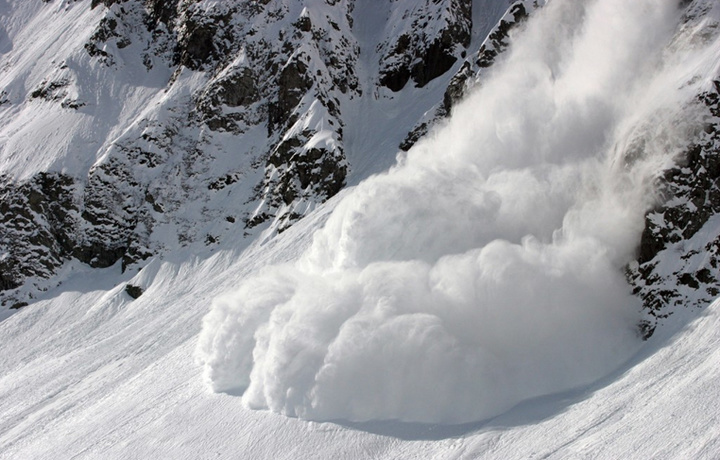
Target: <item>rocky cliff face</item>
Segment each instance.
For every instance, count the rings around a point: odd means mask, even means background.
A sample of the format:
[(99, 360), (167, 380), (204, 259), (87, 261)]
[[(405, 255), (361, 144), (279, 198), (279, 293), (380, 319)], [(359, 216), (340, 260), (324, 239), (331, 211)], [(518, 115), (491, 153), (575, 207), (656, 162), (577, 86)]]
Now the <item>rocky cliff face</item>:
[(702, 307), (707, 305), (720, 294), (720, 282), (717, 277), (720, 260), (720, 134), (720, 82), (715, 81), (713, 90), (698, 96), (698, 104), (702, 109), (701, 130), (695, 134), (683, 153), (658, 181), (660, 185), (660, 198), (658, 204), (647, 214), (637, 262), (631, 265), (628, 271), (628, 279), (634, 287), (634, 292), (643, 299), (648, 318), (643, 325), (645, 335), (650, 336), (657, 325), (678, 307)]
[(544, 0), (525, 0), (514, 2), (491, 31), (485, 38), (477, 51), (468, 56), (463, 52), (459, 54), (464, 58), (461, 65), (447, 85), (441, 100), (436, 103), (432, 110), (427, 111), (408, 134), (400, 145), (401, 150), (407, 151), (437, 123), (450, 115), (453, 105), (463, 98), (468, 90), (481, 82), (484, 74), (493, 64), (500, 54), (504, 52), (509, 45), (511, 32), (521, 26), (533, 11), (545, 4)]
[[(397, 142), (388, 144), (367, 137), (385, 119), (409, 130), (439, 103), (453, 74), (462, 68), (462, 75), (470, 75), (467, 66), (492, 28), (474, 26), (472, 0), (389, 1), (381, 5), (355, 0), (328, 0), (323, 2), (275, 1), (95, 0), (80, 2), (57, 0), (34, 6), (11, 1), (11, 13), (23, 19), (7, 40), (19, 44), (25, 26), (72, 21), (86, 24), (71, 37), (56, 33), (52, 40), (69, 40), (50, 60), (41, 52), (35, 64), (5, 73), (4, 80), (12, 90), (3, 94), (3, 119), (49, 115), (62, 120), (54, 128), (74, 139), (58, 147), (60, 158), (26, 166), (40, 144), (29, 137), (5, 145), (5, 157), (25, 158), (21, 174), (11, 161), (3, 169), (1, 286), (6, 304), (21, 304), (28, 300), (21, 286), (29, 283), (41, 290), (65, 262), (75, 259), (99, 268), (121, 263), (123, 269), (138, 267), (148, 258), (185, 245), (202, 253), (227, 238), (249, 238), (261, 231), (281, 231), (342, 189), (352, 172), (358, 178), (383, 168), (362, 157), (368, 150), (388, 164), (407, 132), (396, 134)], [(499, 20), (511, 1), (481, 2), (485, 23), (507, 29)], [(89, 129), (99, 140), (76, 141), (88, 118), (99, 120)], [(20, 54), (33, 52), (16, 47), (3, 56), (7, 70)], [(140, 107), (123, 106), (122, 97), (142, 92)], [(404, 109), (407, 99), (420, 99), (412, 111)], [(6, 126), (6, 134), (18, 128)]]
[[(707, 91), (697, 95), (693, 104), (680, 110), (687, 116), (676, 122), (675, 133), (684, 133), (668, 142), (684, 144), (681, 152), (657, 180), (658, 195), (654, 207), (645, 215), (645, 226), (638, 251), (638, 259), (628, 266), (627, 278), (634, 291), (643, 301), (646, 318), (640, 325), (643, 336), (648, 338), (662, 322), (679, 308), (703, 308), (720, 294), (720, 281), (718, 275), (720, 257), (720, 81), (714, 80)], [(697, 0), (680, 2), (683, 13), (681, 34), (699, 29), (704, 31), (696, 36), (696, 40), (707, 42), (715, 37), (720, 23), (717, 18), (717, 5)], [(628, 149), (629, 162), (633, 155), (641, 154), (644, 145), (640, 142)]]
[(472, 2), (468, 0), (451, 0), (444, 2), (429, 2), (419, 5), (408, 4), (393, 11), (393, 15), (399, 16), (402, 32), (381, 43), (378, 48), (382, 57), (379, 73), (379, 84), (393, 91), (401, 91), (410, 80), (418, 87), (423, 87), (430, 81), (450, 70), (458, 59), (458, 55), (465, 55), (464, 50), (470, 45), (472, 26)]

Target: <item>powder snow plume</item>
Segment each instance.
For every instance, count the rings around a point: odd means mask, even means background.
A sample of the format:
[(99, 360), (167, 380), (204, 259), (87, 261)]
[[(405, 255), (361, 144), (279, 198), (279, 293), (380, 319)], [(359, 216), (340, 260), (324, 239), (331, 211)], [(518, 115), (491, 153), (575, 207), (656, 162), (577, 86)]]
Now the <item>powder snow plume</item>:
[(197, 350), (213, 390), (240, 393), (246, 406), (314, 420), (396, 420), (439, 423), (457, 423), (484, 419), (505, 411), (522, 400), (590, 383), (618, 368), (641, 344), (636, 328), (641, 307), (624, 280), (623, 267), (633, 259), (643, 227), (644, 212), (653, 204), (653, 179), (682, 149), (695, 127), (692, 118), (694, 96), (707, 82), (702, 43), (681, 22), (681, 12), (675, 0), (552, 0), (530, 20), (494, 73), (456, 109), (448, 123), (417, 145), (388, 172), (363, 181), (341, 200), (304, 255), (292, 264), (271, 267), (242, 281), (237, 291), (215, 300), (205, 322)]

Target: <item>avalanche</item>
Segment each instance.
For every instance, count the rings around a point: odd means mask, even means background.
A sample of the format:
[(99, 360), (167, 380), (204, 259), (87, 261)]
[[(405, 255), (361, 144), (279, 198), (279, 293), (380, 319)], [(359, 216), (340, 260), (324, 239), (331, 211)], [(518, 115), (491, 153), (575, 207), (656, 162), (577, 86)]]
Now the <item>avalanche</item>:
[[(363, 181), (342, 199), (302, 256), (292, 264), (268, 268), (244, 280), (236, 292), (217, 299), (205, 322), (198, 349), (209, 382), (215, 390), (241, 394), (244, 405), (313, 420), (395, 420), (430, 423), (461, 423), (486, 419), (505, 411), (525, 399), (564, 391), (595, 381), (631, 358), (639, 349), (640, 304), (623, 277), (623, 267), (634, 259), (646, 212), (653, 204), (655, 178), (681, 153), (689, 133), (700, 129), (694, 98), (712, 76), (697, 71), (707, 57), (706, 48), (692, 48), (696, 36), (677, 31), (680, 15), (675, 2), (609, 0), (600, 2), (553, 1), (543, 9), (516, 40), (506, 61), (454, 112), (449, 122), (417, 145), (389, 171)], [(631, 149), (640, 142), (645, 147), (639, 154)]]

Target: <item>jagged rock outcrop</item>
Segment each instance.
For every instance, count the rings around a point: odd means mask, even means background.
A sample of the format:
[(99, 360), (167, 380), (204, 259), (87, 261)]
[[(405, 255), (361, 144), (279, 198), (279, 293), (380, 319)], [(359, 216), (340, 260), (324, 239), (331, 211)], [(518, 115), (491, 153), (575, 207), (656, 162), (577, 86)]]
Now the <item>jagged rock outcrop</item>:
[(392, 12), (398, 17), (393, 19), (406, 31), (379, 45), (381, 57), (379, 76), (379, 84), (396, 92), (402, 90), (411, 78), (417, 87), (422, 87), (437, 77), (447, 72), (460, 57), (465, 57), (465, 50), (470, 44), (472, 25), (472, 0), (451, 0), (443, 2), (427, 0), (420, 5), (409, 4), (406, 9), (398, 9)]
[[(68, 4), (68, 10), (93, 12), (87, 35), (72, 56), (57, 56), (28, 94), (3, 91), (2, 108), (17, 111), (31, 106), (53, 113), (72, 110), (80, 117), (119, 117), (124, 108), (112, 106), (120, 95), (146, 90), (153, 105), (126, 120), (123, 128), (92, 150), (73, 152), (72, 156), (94, 158), (87, 168), (68, 176), (73, 211), (50, 233), (47, 213), (27, 216), (8, 208), (8, 235), (3, 246), (5, 273), (2, 288), (11, 291), (29, 277), (50, 278), (62, 264), (73, 258), (100, 268), (121, 262), (124, 270), (176, 246), (214, 246), (231, 234), (251, 235), (268, 227), (280, 232), (343, 188), (354, 165), (348, 160), (345, 130), (362, 98), (376, 98), (380, 89), (401, 90), (400, 79), (414, 82), (402, 91), (421, 91), (432, 81), (456, 68), (468, 54), (472, 33), (472, 0), (429, 0), (419, 5), (413, 2), (389, 2), (386, 35), (362, 42), (356, 35), (356, 0), (329, 0), (325, 3), (152, 0), (94, 0)], [(37, 171), (18, 180), (8, 176), (3, 191), (15, 204), (29, 200), (29, 192), (47, 173)], [(23, 217), (39, 228), (49, 228), (20, 247), (14, 243)], [(118, 118), (92, 129), (101, 137)]]
[(484, 73), (509, 46), (511, 32), (519, 26), (528, 18), (530, 13), (546, 3), (536, 0), (520, 0), (513, 3), (502, 18), (495, 26), (475, 54), (469, 56), (461, 55), (464, 59), (462, 65), (449, 82), (447, 86), (442, 100), (418, 122), (399, 146), (402, 150), (407, 151), (422, 137), (426, 135), (430, 128), (444, 118), (450, 115), (453, 105), (463, 98), (468, 90), (481, 82)]
[(487, 38), (481, 47), (476, 57), (474, 64), (480, 68), (487, 68), (493, 65), (498, 56), (508, 48), (510, 41), (510, 32), (528, 18), (529, 12), (539, 7), (540, 5), (537, 0), (531, 1), (517, 1), (511, 6), (506, 14), (493, 31)]
[(17, 288), (29, 277), (46, 278), (52, 275), (75, 250), (76, 239), (72, 233), (80, 218), (79, 213), (77, 185), (71, 177), (62, 174), (40, 173), (31, 180), (21, 184), (14, 183), (7, 177), (0, 178), (0, 244), (4, 251), (0, 259), (0, 290), (7, 290)]
[[(663, 320), (676, 312), (678, 308), (703, 308), (720, 294), (720, 226), (720, 81), (716, 78), (707, 90), (697, 96), (694, 105), (685, 108), (685, 118), (677, 122), (676, 126), (685, 126), (685, 139), (676, 139), (686, 144), (671, 166), (657, 179), (659, 195), (655, 205), (645, 216), (645, 225), (638, 251), (638, 259), (627, 267), (626, 277), (633, 288), (633, 293), (642, 299), (646, 318), (639, 325), (644, 338), (650, 337)], [(683, 21), (685, 32), (691, 35), (697, 23), (705, 23), (694, 39), (707, 42), (717, 36), (719, 23), (716, 15), (707, 17), (708, 12), (718, 7), (710, 3), (696, 0), (684, 0), (678, 6), (683, 9)]]
[(19, 288), (29, 278), (38, 279), (49, 278), (66, 262), (73, 258), (92, 267), (105, 268), (122, 260), (124, 266), (147, 257), (150, 253), (140, 244), (142, 235), (136, 226), (141, 220), (137, 206), (128, 194), (129, 188), (118, 190), (115, 184), (108, 181), (107, 174), (116, 174), (111, 167), (104, 166), (92, 172), (84, 186), (72, 177), (58, 173), (39, 173), (28, 181), (16, 183), (4, 177), (0, 184), (0, 246), (6, 251), (0, 261), (0, 292)]
[[(264, 4), (240, 5), (231, 2), (186, 4), (175, 2), (138, 2), (125, 4), (126, 8), (114, 14), (118, 19), (112, 19), (113, 31), (117, 29), (116, 20), (129, 20), (139, 14), (130, 12), (131, 7), (142, 11), (143, 21), (151, 30), (161, 22), (176, 33), (171, 64), (177, 66), (176, 77), (182, 68), (207, 72), (210, 76), (207, 84), (193, 96), (194, 106), (186, 114), (186, 123), (216, 131), (241, 135), (261, 124), (266, 124), (268, 145), (265, 181), (255, 189), (264, 191), (255, 198), (265, 202), (262, 212), (256, 212), (246, 218), (249, 228), (277, 215), (284, 220), (297, 215), (277, 207), (287, 208), (288, 189), (300, 187), (303, 191), (291, 192), (294, 197), (316, 195), (315, 201), (327, 199), (344, 185), (345, 161), (340, 143), (342, 126), (337, 93), (346, 95), (358, 90), (357, 78), (353, 75), (358, 47), (345, 35), (350, 26), (337, 22), (348, 21), (353, 2), (343, 2), (347, 14), (334, 18), (304, 9), (295, 18), (287, 5), (279, 7)], [(296, 152), (301, 145), (296, 145), (291, 156), (281, 156), (288, 151), (284, 147), (300, 139), (300, 131), (308, 141), (307, 127), (295, 126), (298, 121), (310, 109), (323, 111), (329, 125), (335, 125), (332, 145), (311, 148), (306, 153)], [(319, 169), (280, 163), (295, 159), (310, 158), (323, 164)], [(278, 37), (266, 37), (260, 31), (268, 24), (275, 24), (279, 31)], [(98, 33), (93, 35), (93, 41), (103, 41), (114, 34)], [(218, 179), (212, 179), (210, 189), (217, 189)], [(98, 30), (107, 29), (107, 21), (103, 20)], [(102, 57), (112, 64), (112, 58)], [(226, 181), (226, 187), (236, 181)]]
[(646, 216), (637, 262), (629, 267), (628, 278), (634, 289), (634, 293), (642, 298), (648, 318), (642, 325), (646, 338), (651, 335), (660, 320), (670, 315), (676, 307), (704, 307), (720, 294), (720, 281), (718, 277), (720, 260), (720, 81), (714, 81), (714, 90), (700, 95), (697, 100), (703, 114), (700, 123), (702, 127), (673, 167), (669, 168), (659, 180), (661, 200)]

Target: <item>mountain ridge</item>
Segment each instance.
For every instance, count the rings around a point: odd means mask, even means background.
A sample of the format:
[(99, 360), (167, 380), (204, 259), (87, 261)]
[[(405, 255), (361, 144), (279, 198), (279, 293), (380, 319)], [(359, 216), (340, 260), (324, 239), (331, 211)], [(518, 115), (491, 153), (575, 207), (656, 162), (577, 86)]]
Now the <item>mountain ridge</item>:
[[(49, 278), (70, 256), (96, 267), (106, 267), (121, 259), (124, 268), (175, 247), (190, 244), (211, 246), (234, 226), (244, 226), (243, 233), (256, 234), (255, 227), (282, 230), (346, 185), (348, 172), (359, 178), (378, 171), (394, 157), (398, 145), (381, 147), (375, 157), (385, 157), (377, 167), (365, 159), (348, 162), (344, 134), (348, 124), (368, 123), (367, 114), (354, 115), (362, 97), (386, 100), (377, 111), (391, 110), (399, 87), (387, 88), (390, 73), (415, 75), (405, 94), (424, 90), (425, 107), (418, 107), (407, 123), (431, 107), (435, 92), (422, 87), (450, 70), (449, 62), (458, 60), (469, 44), (470, 3), (464, 1), (460, 16), (448, 13), (459, 5), (428, 2), (424, 7), (395, 2), (386, 27), (394, 33), (363, 53), (362, 60), (379, 69), (376, 77), (359, 67), (360, 49), (352, 37), (353, 2), (334, 2), (326, 15), (315, 7), (303, 9), (291, 2), (243, 5), (128, 0), (93, 2), (83, 14), (93, 14), (93, 28), (81, 49), (71, 49), (72, 65), (61, 61), (27, 94), (14, 94), (6, 110), (27, 112), (48, 107), (56, 118), (70, 111), (104, 120), (100, 112), (114, 105), (109, 98), (92, 102), (92, 85), (81, 86), (80, 79), (90, 83), (95, 77), (114, 81), (121, 72), (151, 83), (145, 90), (145, 110), (127, 117), (125, 132), (119, 136), (111, 134), (98, 151), (70, 144), (65, 155), (72, 155), (86, 164), (87, 176), (74, 166), (51, 167), (48, 172), (66, 187), (72, 181), (71, 206), (60, 216), (44, 211), (28, 216), (43, 236), (33, 236), (35, 243), (23, 248), (6, 241), (10, 256), (3, 260), (3, 287), (18, 288), (27, 277)], [(50, 177), (15, 180), (12, 163), (5, 166), (4, 201), (10, 201), (37, 182), (48, 182)], [(27, 240), (17, 217), (6, 224), (6, 235), (16, 242)], [(24, 145), (5, 146), (6, 158), (15, 156), (35, 147), (31, 139)], [(79, 13), (83, 4), (55, 2), (55, 7)], [(177, 243), (156, 235), (159, 227), (177, 235)], [(173, 178), (175, 185), (155, 185), (158, 175)], [(183, 212), (179, 202), (197, 202), (194, 212)], [(62, 224), (62, 235), (54, 236), (50, 222)], [(397, 45), (398, 41), (420, 41), (405, 50)], [(232, 207), (216, 195), (232, 196)], [(354, 72), (368, 75), (361, 85)], [(79, 249), (65, 248), (70, 238)], [(503, 2), (490, 2), (492, 13)], [(371, 123), (362, 130), (371, 134), (375, 123)], [(360, 139), (349, 139), (354, 151)], [(15, 198), (15, 209), (26, 198)], [(47, 166), (33, 167), (44, 173)], [(424, 17), (424, 28), (416, 28)]]

